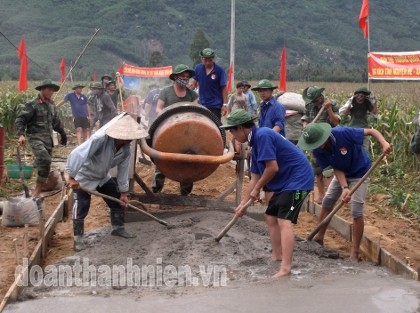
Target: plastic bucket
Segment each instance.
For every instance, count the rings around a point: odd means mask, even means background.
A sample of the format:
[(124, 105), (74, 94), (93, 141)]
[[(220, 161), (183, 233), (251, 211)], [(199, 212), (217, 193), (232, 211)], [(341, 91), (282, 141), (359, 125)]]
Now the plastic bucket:
[[(10, 179), (11, 178), (17, 179), (20, 178), (20, 174), (19, 165), (15, 164), (8, 164), (6, 165), (7, 175)], [(29, 179), (32, 177), (33, 167), (31, 166), (23, 166), (23, 173), (24, 179)]]

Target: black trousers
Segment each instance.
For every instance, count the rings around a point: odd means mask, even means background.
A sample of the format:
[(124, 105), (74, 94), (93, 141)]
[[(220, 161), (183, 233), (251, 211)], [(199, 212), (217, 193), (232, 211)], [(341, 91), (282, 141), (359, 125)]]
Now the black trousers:
[[(91, 195), (88, 193), (80, 189), (74, 190), (73, 219), (84, 219), (88, 214), (90, 208), (91, 200)], [(120, 194), (118, 191), (117, 185), (114, 179), (112, 178), (103, 185), (96, 188), (96, 192), (97, 191), (101, 193), (118, 199), (120, 198)], [(108, 199), (103, 199), (111, 210), (111, 216), (115, 213), (123, 214), (124, 210), (119, 203)]]

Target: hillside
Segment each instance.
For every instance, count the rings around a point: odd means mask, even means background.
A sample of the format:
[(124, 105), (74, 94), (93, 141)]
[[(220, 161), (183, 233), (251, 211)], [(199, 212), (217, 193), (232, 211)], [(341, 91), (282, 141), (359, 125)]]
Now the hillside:
[[(143, 66), (149, 65), (151, 54), (157, 51), (162, 55), (161, 65), (181, 63), (192, 64), (189, 54), (193, 36), (199, 28), (203, 30), (212, 47), (217, 50), (219, 63), (227, 69), (229, 62), (230, 34), (230, 1), (141, 0), (100, 1), (96, 0), (86, 1), (37, 0), (35, 6), (24, 0), (2, 0), (2, 9), (0, 13), (0, 32), (17, 46), (24, 35), (30, 62), (29, 75), (31, 79), (39, 79), (48, 76), (59, 78), (59, 62), (63, 56), (69, 66), (77, 57), (97, 27), (102, 29), (86, 51), (74, 73), (76, 79), (88, 79), (95, 70), (99, 75), (105, 72), (114, 72), (122, 62)], [(330, 0), (284, 0), (280, 2), (256, 0), (236, 0), (236, 76), (250, 79), (265, 76), (275, 80), (278, 76), (279, 56), (282, 47), (287, 45), (288, 69), (288, 80), (365, 80), (367, 44), (358, 25), (358, 18), (362, 1)], [(397, 2), (389, 0), (376, 1), (370, 0), (371, 51), (408, 51), (417, 50), (420, 39), (420, 2), (416, 0)], [(17, 78), (19, 61), (13, 46), (4, 37), (0, 35), (0, 80)]]

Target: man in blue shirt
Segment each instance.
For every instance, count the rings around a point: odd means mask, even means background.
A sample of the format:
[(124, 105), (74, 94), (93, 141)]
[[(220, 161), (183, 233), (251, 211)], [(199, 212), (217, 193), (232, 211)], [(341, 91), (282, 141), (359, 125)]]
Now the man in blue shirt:
[[(115, 198), (120, 199), (123, 203), (128, 204), (128, 196), (129, 184), (128, 179), (131, 149), (130, 146), (132, 140), (146, 137), (148, 134), (131, 116), (126, 113), (121, 113), (101, 128), (87, 141), (73, 150), (68, 157), (66, 167), (66, 171), (69, 177), (68, 182), (70, 187), (74, 189), (73, 225), (74, 235), (74, 250), (79, 251), (84, 249), (83, 235), (84, 235), (84, 220), (88, 213), (90, 207), (91, 197), (88, 191), (97, 191)], [(112, 200), (104, 199), (110, 209), (112, 229), (111, 235), (118, 236), (125, 238), (131, 238), (136, 237), (126, 232), (124, 226), (124, 208), (118, 203)], [(116, 179), (110, 177), (109, 170), (114, 167), (118, 168)]]
[(273, 95), (273, 90), (278, 87), (272, 86), (270, 81), (266, 79), (263, 79), (258, 82), (258, 85), (250, 89), (257, 91), (262, 101), (260, 104), (259, 127), (266, 127), (271, 128), (285, 137), (285, 109), (283, 105), (279, 102), (276, 99)]
[(262, 187), (267, 186), (274, 192), (265, 214), (265, 220), (268, 226), (272, 247), (272, 259), (276, 261), (282, 261), (280, 270), (272, 277), (276, 278), (288, 275), (291, 271), (293, 252), (295, 242), (292, 223), (296, 224), (299, 212), (304, 200), (313, 187), (314, 175), (310, 164), (303, 152), (279, 133), (267, 127), (257, 128), (246, 110), (238, 109), (230, 113), (227, 117), (227, 125), (221, 127), (229, 130), (237, 141), (243, 143), (248, 142), (252, 149), (251, 174), (251, 179), (247, 189), (240, 203), (235, 211), (239, 217), (246, 213), (245, 205), (249, 199), (258, 200)]
[(76, 129), (77, 144), (79, 145), (90, 137), (90, 111), (87, 98), (82, 92), (84, 85), (77, 84), (72, 88), (75, 92), (68, 93), (61, 102), (58, 103), (57, 106), (58, 107), (67, 102), (70, 102), (72, 113), (74, 120), (74, 125)]
[[(266, 79), (261, 79), (258, 83), (256, 87), (250, 88), (257, 91), (262, 101), (260, 104), (260, 112), (258, 126), (261, 127), (267, 127), (272, 129), (280, 134), (285, 137), (285, 109), (283, 105), (279, 102), (276, 99), (273, 95), (273, 90), (278, 87), (272, 86), (270, 81)], [(265, 194), (265, 203), (268, 203), (273, 193), (268, 186), (264, 186), (263, 190)]]
[(195, 73), (194, 77), (191, 79), (188, 87), (191, 89), (199, 88), (199, 103), (208, 109), (220, 120), (222, 115), (227, 114), (227, 98), (228, 92), (226, 88), (227, 82), (227, 75), (223, 68), (214, 62), (215, 54), (214, 50), (205, 47), (200, 53), (202, 63), (196, 65), (194, 69)]
[[(366, 152), (363, 148), (363, 142), (364, 136), (373, 136), (382, 146), (383, 152), (387, 154), (391, 153), (391, 146), (384, 138), (380, 132), (374, 129), (369, 129), (345, 127), (339, 127), (331, 128), (331, 125), (327, 123), (310, 123), (304, 130), (302, 135), (297, 145), (304, 150), (313, 150), (313, 154), (321, 167), (323, 169), (330, 166), (334, 169), (335, 176), (329, 186), (322, 203), (322, 207), (320, 215), (320, 222), (325, 218), (333, 208), (337, 200), (341, 197), (342, 201), (350, 202), (351, 212), (353, 219), (353, 246), (350, 258), (355, 261), (359, 261), (360, 245), (364, 228), (363, 210), (368, 184), (368, 179), (366, 179), (349, 199), (349, 186), (355, 185), (361, 179), (371, 166), (371, 162)], [(326, 230), (329, 225), (325, 225), (313, 239), (322, 245)]]

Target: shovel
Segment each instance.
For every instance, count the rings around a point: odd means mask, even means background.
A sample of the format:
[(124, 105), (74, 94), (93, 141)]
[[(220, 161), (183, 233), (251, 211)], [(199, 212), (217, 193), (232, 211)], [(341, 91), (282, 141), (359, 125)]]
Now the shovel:
[[(320, 231), (320, 229), (326, 225), (330, 222), (332, 218), (345, 203), (343, 199), (326, 217), (323, 221), (321, 221), (319, 225), (307, 236), (306, 241), (312, 241), (312, 240), (316, 234)], [(371, 167), (365, 174), (350, 191), (349, 196), (351, 196), (370, 175), (373, 171), (379, 164), (386, 155), (384, 152), (375, 162)]]
[[(128, 207), (147, 216), (152, 219), (165, 226), (168, 226), (168, 223), (165, 221), (160, 219), (146, 211), (135, 206), (130, 204), (127, 204)], [(101, 197), (109, 200), (114, 201), (120, 204), (125, 205), (125, 203), (119, 199), (116, 198), (111, 196), (94, 191), (82, 189), (84, 191), (93, 195)], [(141, 202), (137, 202), (137, 203), (142, 205)]]
[[(235, 215), (232, 219), (218, 235), (215, 239), (218, 243), (221, 240), (230, 229), (237, 221), (239, 219), (239, 215), (238, 217), (235, 213)], [(245, 204), (244, 209), (248, 208), (252, 203), (253, 202), (252, 199), (249, 199), (247, 203)]]
[(30, 198), (30, 194), (29, 189), (25, 182), (24, 177), (22, 161), (21, 160), (20, 149), (21, 148), (17, 147), (17, 156), (20, 173), (20, 179), (22, 183), (24, 189), (25, 195), (26, 198)]

